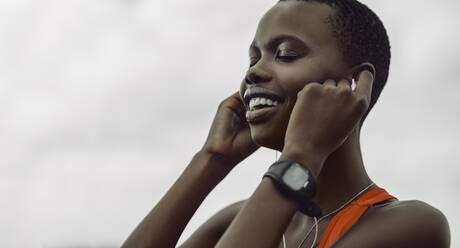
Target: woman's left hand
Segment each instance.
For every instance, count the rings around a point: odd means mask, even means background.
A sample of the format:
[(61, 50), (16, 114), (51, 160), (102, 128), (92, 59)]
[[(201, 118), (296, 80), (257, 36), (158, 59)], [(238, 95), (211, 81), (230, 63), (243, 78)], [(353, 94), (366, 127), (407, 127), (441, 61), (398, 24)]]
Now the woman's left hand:
[(342, 80), (338, 82), (331, 80), (327, 80), (322, 84), (314, 82), (308, 84), (298, 93), (296, 102), (290, 117), (289, 123), (286, 131), (284, 148), (281, 157), (285, 159), (290, 158), (307, 164), (314, 174), (318, 175), (321, 171), (322, 165), (328, 156), (342, 145), (355, 126), (356, 126), (368, 109), (371, 97), (373, 78), (373, 74), (366, 70), (359, 74), (356, 88), (352, 91), (351, 84), (348, 80)]

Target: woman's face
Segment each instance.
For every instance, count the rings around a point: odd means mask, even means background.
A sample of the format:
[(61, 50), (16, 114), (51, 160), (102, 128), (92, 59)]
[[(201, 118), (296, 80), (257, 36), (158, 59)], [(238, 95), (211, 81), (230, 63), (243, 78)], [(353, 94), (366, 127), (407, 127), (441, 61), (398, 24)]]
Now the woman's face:
[[(283, 147), (285, 134), (290, 115), (297, 98), (297, 93), (307, 84), (313, 82), (323, 82), (328, 79), (333, 79), (337, 80), (345, 78), (349, 69), (343, 61), (338, 42), (333, 36), (331, 28), (326, 22), (328, 16), (334, 14), (334, 10), (327, 5), (314, 2), (287, 1), (278, 3), (264, 15), (259, 24), (252, 44), (249, 51), (250, 65), (245, 78), (241, 83), (240, 92), (241, 96), (244, 100), (247, 111), (246, 117), (249, 123), (253, 141), (259, 145), (281, 151)], [(277, 101), (278, 105), (273, 106)]]

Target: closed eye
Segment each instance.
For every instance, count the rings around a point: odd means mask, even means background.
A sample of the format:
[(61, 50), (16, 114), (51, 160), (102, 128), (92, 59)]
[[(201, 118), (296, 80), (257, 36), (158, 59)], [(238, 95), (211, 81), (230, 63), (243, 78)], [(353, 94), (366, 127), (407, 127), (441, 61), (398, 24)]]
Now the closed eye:
[(249, 59), (250, 63), (250, 67), (254, 66), (258, 61), (260, 59), (257, 57), (250, 57)]
[(298, 58), (300, 55), (294, 51), (290, 50), (279, 50), (277, 54), (277, 59), (279, 59), (283, 61), (288, 62), (292, 61)]

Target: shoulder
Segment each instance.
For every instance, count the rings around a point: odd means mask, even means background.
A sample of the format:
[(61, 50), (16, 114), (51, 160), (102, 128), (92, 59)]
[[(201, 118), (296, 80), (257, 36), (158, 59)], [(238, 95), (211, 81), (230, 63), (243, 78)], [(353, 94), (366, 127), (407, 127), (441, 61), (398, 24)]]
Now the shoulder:
[(363, 244), (359, 247), (437, 247), (441, 248), (446, 247), (450, 247), (450, 235), (449, 226), (446, 218), (442, 212), (430, 205), (424, 202), (416, 200), (410, 201), (395, 201), (374, 207), (368, 210), (361, 218), (357, 224), (350, 229), (348, 233), (339, 240), (336, 247), (354, 247), (356, 243), (352, 246), (350, 242), (356, 242)]
[(440, 234), (440, 232), (449, 232), (448, 223), (446, 218), (442, 212), (436, 208), (422, 201), (416, 200), (412, 200), (410, 201), (395, 201), (381, 207), (376, 207), (375, 210), (374, 217), (370, 218), (383, 223), (387, 223), (395, 226), (396, 230), (404, 231), (404, 229), (409, 229), (419, 233), (425, 233), (429, 236), (436, 234)]

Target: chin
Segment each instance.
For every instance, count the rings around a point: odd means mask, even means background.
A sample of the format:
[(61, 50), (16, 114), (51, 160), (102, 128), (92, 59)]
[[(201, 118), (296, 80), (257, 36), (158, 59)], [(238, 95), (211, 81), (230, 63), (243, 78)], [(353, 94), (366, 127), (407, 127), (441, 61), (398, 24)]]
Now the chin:
[(260, 146), (275, 150), (277, 150), (281, 152), (284, 146), (284, 140), (285, 132), (275, 131), (276, 130), (270, 131), (270, 129), (269, 128), (265, 128), (261, 126), (256, 126), (258, 127), (251, 126), (251, 136), (254, 143)]

